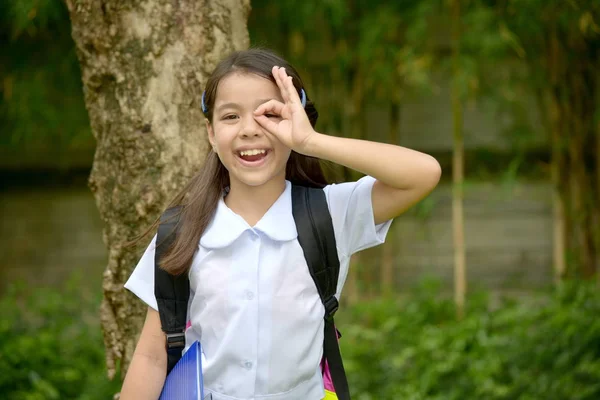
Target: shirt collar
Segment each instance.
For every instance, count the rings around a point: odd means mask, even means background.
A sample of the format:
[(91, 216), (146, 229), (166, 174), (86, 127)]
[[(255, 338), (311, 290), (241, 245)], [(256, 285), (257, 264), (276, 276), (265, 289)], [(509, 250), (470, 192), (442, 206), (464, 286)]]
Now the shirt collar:
[(228, 246), (241, 236), (247, 230), (254, 231), (258, 231), (266, 235), (273, 240), (278, 241), (288, 241), (297, 238), (297, 232), (292, 213), (291, 194), (291, 183), (286, 180), (286, 186), (284, 191), (281, 195), (254, 227), (252, 227), (239, 215), (235, 213), (227, 206), (222, 198), (220, 199), (213, 217), (202, 236), (200, 242), (201, 246), (207, 248), (223, 248)]

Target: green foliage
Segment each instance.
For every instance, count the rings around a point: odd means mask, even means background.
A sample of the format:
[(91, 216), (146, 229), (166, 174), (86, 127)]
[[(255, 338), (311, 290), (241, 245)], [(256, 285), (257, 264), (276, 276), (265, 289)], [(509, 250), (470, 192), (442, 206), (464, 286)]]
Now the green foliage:
[(27, 35), (32, 37), (50, 28), (52, 25), (64, 23), (65, 16), (63, 12), (64, 6), (55, 0), (20, 0), (18, 1), (7, 1), (2, 7), (2, 12), (0, 21), (6, 29), (7, 27), (12, 39), (16, 39), (22, 35)]
[(46, 289), (38, 289), (31, 291), (22, 285), (11, 285), (0, 301), (0, 392), (5, 400), (48, 400), (57, 399), (102, 400), (110, 399), (118, 390), (118, 382), (109, 382), (104, 365), (104, 353), (98, 317), (98, 296), (84, 297), (74, 281), (66, 290)]
[[(532, 399), (598, 399), (600, 395), (600, 295), (595, 285), (567, 282), (553, 292), (517, 300), (505, 299), (494, 307), (485, 293), (473, 294), (468, 302), (467, 317), (457, 322), (452, 301), (439, 295), (440, 285), (434, 281), (425, 281), (400, 301), (382, 300), (366, 301), (344, 310), (338, 318), (338, 325), (343, 333), (341, 344), (352, 392), (357, 400), (394, 399), (489, 399), (493, 400)], [(90, 400), (110, 399), (120, 383), (107, 381), (100, 329), (97, 319), (98, 296), (83, 297), (75, 283), (63, 290), (41, 289), (29, 293), (22, 287), (13, 285), (0, 301), (0, 391), (7, 400), (69, 399)]]
[(600, 310), (600, 295), (596, 286), (567, 283), (553, 295), (520, 300), (506, 301), (492, 310), (484, 295), (471, 299), (467, 317), (462, 321), (456, 321), (452, 301), (439, 298), (437, 285), (422, 286), (404, 301), (364, 303), (346, 312), (345, 321), (339, 324), (344, 335), (341, 341), (352, 391), (358, 400), (379, 399), (546, 399), (600, 399), (600, 322), (597, 317)]
[(4, 157), (16, 154), (16, 159), (23, 158), (23, 153), (30, 152), (33, 157), (62, 150), (77, 151), (83, 149), (89, 151), (94, 145), (84, 104), (80, 71), (74, 45), (70, 35), (70, 24), (65, 4), (61, 1), (47, 0), (10, 0), (0, 5), (0, 39), (4, 50), (0, 56), (0, 125), (5, 133), (0, 136), (0, 149), (4, 148)]
[[(430, 68), (430, 62), (420, 58), (432, 43), (431, 36), (439, 32), (436, 24), (431, 21), (441, 9), (441, 1), (406, 1), (390, 2), (385, 0), (365, 1), (330, 0), (325, 2), (289, 0), (275, 3), (263, 0), (254, 0), (249, 28), (253, 44), (274, 47), (292, 61), (314, 73), (326, 63), (325, 68), (338, 69), (342, 77), (349, 80), (358, 70), (370, 93), (394, 97), (401, 79), (419, 81), (422, 77), (422, 70)], [(291, 36), (308, 45), (296, 46), (281, 37), (281, 32), (292, 32)], [(314, 49), (328, 49), (325, 54), (315, 54)], [(266, 19), (273, 20), (274, 24), (264, 25)], [(410, 58), (411, 54), (418, 58)]]

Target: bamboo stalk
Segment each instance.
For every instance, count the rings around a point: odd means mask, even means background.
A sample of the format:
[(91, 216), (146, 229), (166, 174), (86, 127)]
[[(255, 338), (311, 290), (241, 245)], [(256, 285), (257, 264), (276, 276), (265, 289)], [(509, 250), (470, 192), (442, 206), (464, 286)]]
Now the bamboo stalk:
[[(363, 81), (361, 72), (358, 68), (353, 76), (352, 85), (344, 96), (339, 98), (350, 98), (351, 102), (346, 102), (344, 112), (346, 117), (345, 120), (348, 121), (350, 126), (345, 127), (348, 131), (350, 137), (360, 139), (364, 133), (364, 128), (366, 124), (366, 113), (364, 112), (365, 102), (363, 91)], [(360, 254), (354, 254), (351, 259), (351, 263), (348, 275), (349, 291), (348, 301), (351, 305), (355, 303), (369, 290), (363, 288), (369, 288), (372, 274), (365, 268), (361, 268), (361, 272), (357, 269), (360, 264)], [(356, 174), (348, 168), (344, 168), (344, 177), (346, 181), (353, 180)]]
[(567, 227), (566, 222), (565, 193), (561, 193), (566, 189), (567, 185), (563, 185), (565, 162), (560, 128), (564, 126), (561, 113), (560, 102), (555, 89), (559, 83), (559, 73), (561, 59), (556, 26), (552, 26), (546, 59), (552, 86), (549, 97), (549, 115), (551, 123), (548, 127), (550, 131), (551, 155), (551, 168), (550, 172), (553, 189), (552, 203), (553, 211), (553, 256), (554, 278), (556, 285), (566, 276)]
[[(551, 122), (549, 127), (550, 131), (551, 153), (551, 168), (550, 172), (553, 189), (552, 203), (553, 209), (553, 256), (554, 278), (555, 283), (558, 284), (563, 277), (564, 279), (566, 272), (566, 238), (565, 205), (564, 198), (561, 192), (561, 187), (563, 175), (561, 171), (564, 167), (565, 163), (561, 138), (561, 132), (562, 120), (559, 99), (557, 98), (554, 90), (551, 90), (549, 98), (549, 114)], [(550, 74), (552, 87), (558, 86), (559, 52), (559, 47), (556, 28), (553, 26), (548, 48), (547, 65)]]
[(553, 124), (551, 131), (551, 178), (553, 189), (552, 203), (553, 207), (553, 254), (554, 276), (555, 283), (559, 283), (566, 273), (566, 235), (565, 212), (565, 205), (563, 197), (561, 193), (561, 186), (562, 178), (561, 169), (564, 165), (564, 158), (562, 152), (560, 129), (560, 113), (558, 105), (553, 99), (551, 112)]
[(467, 287), (466, 276), (466, 263), (464, 229), (464, 213), (463, 209), (464, 189), (464, 151), (463, 122), (463, 106), (457, 80), (460, 64), (460, 42), (461, 38), (460, 17), (461, 13), (460, 6), (460, 0), (451, 0), (452, 26), (452, 50), (454, 77), (452, 91), (453, 133), (454, 148), (453, 153), (453, 195), (452, 208), (454, 252), (454, 295), (458, 319), (464, 318), (465, 299)]
[[(596, 156), (596, 162), (595, 166), (596, 170), (596, 183), (595, 187), (596, 193), (596, 201), (600, 203), (600, 121), (598, 121), (596, 128), (596, 150), (595, 148)], [(600, 265), (600, 210), (597, 210), (595, 223), (596, 229), (596, 243), (598, 252), (596, 256), (597, 256), (597, 265)], [(600, 271), (597, 271), (597, 283), (600, 288)]]
[[(382, 257), (380, 279), (380, 286), (383, 297), (389, 297), (392, 295), (394, 286), (394, 251), (397, 247), (395, 241), (397, 236), (395, 231), (392, 227), (389, 232), (386, 242), (382, 247)], [(399, 119), (399, 105), (394, 102), (392, 102), (389, 119), (388, 134), (388, 142), (394, 144), (398, 143), (397, 134)]]
[(557, 128), (553, 128), (552, 141), (551, 178), (553, 186), (553, 195), (552, 199), (553, 209), (553, 253), (554, 275), (555, 283), (559, 283), (561, 279), (565, 276), (566, 270), (566, 263), (565, 259), (566, 249), (565, 220), (565, 214), (564, 203), (560, 192), (561, 172), (560, 174), (561, 156), (559, 146), (559, 133)]

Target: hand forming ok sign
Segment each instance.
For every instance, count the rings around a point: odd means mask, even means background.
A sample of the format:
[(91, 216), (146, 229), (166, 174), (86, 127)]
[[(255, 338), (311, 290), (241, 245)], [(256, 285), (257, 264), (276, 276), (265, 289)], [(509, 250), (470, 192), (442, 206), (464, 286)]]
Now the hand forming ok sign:
[[(275, 67), (271, 70), (281, 93), (284, 103), (276, 100), (271, 100), (259, 106), (254, 112), (254, 116), (257, 122), (268, 132), (272, 134), (284, 144), (296, 152), (302, 153), (306, 147), (309, 138), (315, 133), (313, 128), (303, 107), (297, 91), (292, 82), (292, 77), (287, 75), (285, 68)], [(280, 119), (273, 119), (268, 117), (275, 114)]]

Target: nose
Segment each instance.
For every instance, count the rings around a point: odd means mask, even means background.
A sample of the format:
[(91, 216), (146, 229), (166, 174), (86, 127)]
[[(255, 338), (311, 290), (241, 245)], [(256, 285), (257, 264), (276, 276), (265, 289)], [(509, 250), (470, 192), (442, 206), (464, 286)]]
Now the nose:
[(257, 123), (252, 114), (251, 115), (243, 119), (242, 129), (241, 129), (240, 133), (242, 137), (247, 138), (254, 137), (258, 137), (263, 135), (263, 131), (261, 126)]

